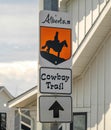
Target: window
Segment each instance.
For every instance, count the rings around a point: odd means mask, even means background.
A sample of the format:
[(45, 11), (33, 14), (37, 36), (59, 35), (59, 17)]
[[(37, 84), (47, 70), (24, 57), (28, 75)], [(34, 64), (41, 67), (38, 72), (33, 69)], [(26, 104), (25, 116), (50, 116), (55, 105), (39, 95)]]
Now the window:
[(28, 110), (21, 110), (21, 114), (17, 111), (19, 110), (15, 111), (15, 130), (32, 130), (33, 128), (33, 121), (31, 117), (30, 116), (30, 111)]
[(0, 113), (0, 130), (6, 130), (6, 113)]
[(87, 113), (74, 113), (73, 116), (73, 121), (70, 125), (70, 130), (87, 130)]
[(31, 128), (29, 128), (29, 127), (22, 124), (21, 126), (21, 130), (31, 130)]
[(58, 129), (61, 130), (62, 130), (62, 126)]

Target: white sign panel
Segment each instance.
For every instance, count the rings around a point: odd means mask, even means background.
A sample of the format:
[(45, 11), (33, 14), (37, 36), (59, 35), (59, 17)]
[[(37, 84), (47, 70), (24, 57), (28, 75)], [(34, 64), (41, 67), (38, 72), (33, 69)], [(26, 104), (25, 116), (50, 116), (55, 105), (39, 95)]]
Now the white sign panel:
[(51, 11), (41, 11), (40, 14), (40, 19), (39, 17), (40, 23), (40, 54), (39, 58), (40, 64), (42, 67), (49, 67), (66, 68), (71, 68), (72, 64), (72, 58), (71, 60), (72, 52), (72, 28), (70, 15), (67, 13)]
[(40, 81), (39, 79), (40, 83), (39, 84), (40, 88), (40, 92), (43, 93), (52, 93), (57, 94), (55, 93), (60, 94), (71, 94), (72, 90), (72, 71), (71, 69), (67, 69), (51, 68), (42, 68), (44, 67), (40, 68), (40, 77), (39, 75)]
[(40, 122), (46, 123), (51, 122), (63, 122), (61, 123), (70, 122), (72, 121), (72, 98), (69, 96), (40, 96), (39, 101), (40, 112), (39, 119), (40, 117)]

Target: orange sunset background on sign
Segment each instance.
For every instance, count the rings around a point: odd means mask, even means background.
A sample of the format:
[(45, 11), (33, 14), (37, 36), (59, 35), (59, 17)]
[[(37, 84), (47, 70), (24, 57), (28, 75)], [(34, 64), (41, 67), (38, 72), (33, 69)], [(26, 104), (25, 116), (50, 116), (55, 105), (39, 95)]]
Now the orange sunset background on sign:
[[(71, 56), (72, 52), (71, 49), (71, 41), (72, 43), (71, 36), (71, 30), (69, 29), (58, 28), (44, 27), (40, 27), (40, 51), (47, 51), (47, 48), (43, 49), (42, 50), (43, 45), (44, 47), (46, 43), (48, 40), (54, 40), (54, 38), (57, 31), (58, 33), (58, 39), (60, 43), (65, 40), (66, 40), (67, 45), (69, 46), (67, 47), (63, 47), (60, 53), (60, 58), (65, 58), (63, 59), (68, 60)], [(51, 48), (50, 50), (50, 54), (52, 54), (56, 56), (59, 54), (56, 52)]]

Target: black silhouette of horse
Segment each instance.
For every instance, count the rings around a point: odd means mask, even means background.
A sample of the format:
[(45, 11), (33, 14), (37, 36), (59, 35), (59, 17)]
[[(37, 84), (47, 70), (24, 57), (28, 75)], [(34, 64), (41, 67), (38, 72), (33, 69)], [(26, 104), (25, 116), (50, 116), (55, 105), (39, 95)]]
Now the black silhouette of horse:
[(58, 52), (58, 58), (60, 56), (60, 52), (61, 52), (63, 47), (68, 47), (66, 40), (65, 40), (60, 43), (56, 43), (58, 42), (54, 43), (56, 42), (52, 40), (50, 40), (46, 41), (46, 43), (43, 47), (42, 45), (42, 49), (45, 49), (47, 46), (47, 52), (50, 53), (50, 48), (51, 48), (56, 52)]

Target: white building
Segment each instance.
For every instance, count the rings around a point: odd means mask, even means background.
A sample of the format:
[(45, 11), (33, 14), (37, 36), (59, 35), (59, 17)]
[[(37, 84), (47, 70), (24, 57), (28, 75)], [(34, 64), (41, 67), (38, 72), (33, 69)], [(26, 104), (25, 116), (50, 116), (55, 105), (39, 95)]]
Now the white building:
[(31, 89), (20, 95), (12, 100), (11, 99), (8, 103), (9, 108), (15, 107), (14, 108), (17, 110), (15, 116), (15, 130), (34, 130), (38, 129), (35, 127), (37, 127), (36, 122), (37, 124), (37, 97), (38, 89), (36, 85), (35, 87)]
[(12, 99), (13, 99), (13, 97), (8, 91), (5, 87), (0, 86), (0, 130), (14, 130), (14, 124), (15, 116), (15, 112), (13, 108), (9, 109), (7, 106), (7, 102)]
[[(73, 20), (73, 45), (74, 49), (73, 58), (73, 94), (72, 92), (73, 100), (73, 113), (74, 113), (72, 130), (79, 130), (80, 128), (83, 130), (110, 130), (111, 128), (110, 118), (111, 116), (111, 86), (111, 82), (110, 78), (111, 72), (111, 22), (110, 24), (111, 18), (111, 1), (109, 0), (68, 0), (67, 2), (64, 0), (62, 2), (65, 6), (66, 10), (71, 13)], [(84, 115), (82, 116), (78, 117), (80, 116), (78, 115)]]
[[(61, 0), (60, 5), (60, 10), (63, 11), (68, 12), (71, 14), (73, 21), (73, 28), (72, 26), (73, 33), (72, 37), (73, 43), (73, 84), (72, 88), (73, 108), (73, 122), (70, 124), (62, 124), (58, 125), (58, 129), (61, 130), (110, 130), (111, 128), (111, 72), (111, 18), (111, 1), (109, 0)], [(40, 124), (44, 127), (39, 128), (37, 127), (38, 130), (52, 130), (50, 124)], [(43, 6), (43, 1), (41, 0), (40, 3), (40, 8), (44, 7)]]

